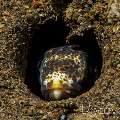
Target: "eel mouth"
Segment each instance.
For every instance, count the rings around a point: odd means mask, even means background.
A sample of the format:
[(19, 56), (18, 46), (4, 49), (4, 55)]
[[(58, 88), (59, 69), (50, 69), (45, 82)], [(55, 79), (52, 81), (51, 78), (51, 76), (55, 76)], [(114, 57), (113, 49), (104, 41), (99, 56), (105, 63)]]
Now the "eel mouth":
[(52, 101), (57, 100), (59, 100), (66, 99), (70, 97), (74, 97), (78, 95), (79, 93), (80, 95), (80, 88), (79, 90), (73, 89), (63, 89), (59, 88), (57, 89), (50, 89), (44, 90), (42, 91), (42, 95), (43, 95), (45, 100), (54, 100)]

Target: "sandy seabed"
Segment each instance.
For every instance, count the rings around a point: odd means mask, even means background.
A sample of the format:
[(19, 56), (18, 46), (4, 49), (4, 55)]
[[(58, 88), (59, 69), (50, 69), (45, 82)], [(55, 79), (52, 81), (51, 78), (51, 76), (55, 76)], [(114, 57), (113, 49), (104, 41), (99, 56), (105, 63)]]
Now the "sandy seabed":
[[(120, 120), (120, 4), (119, 0), (83, 0), (68, 0), (65, 2), (59, 2), (59, 3), (55, 0), (34, 0), (32, 1), (0, 0), (0, 119), (3, 120), (57, 120), (98, 120)], [(74, 36), (84, 36), (84, 32), (89, 32), (90, 28), (94, 32), (96, 40), (101, 49), (103, 59), (101, 72), (99, 78), (95, 82), (91, 89), (87, 91), (81, 95), (75, 98), (71, 98), (59, 101), (44, 101), (41, 97), (37, 96), (37, 92), (34, 92), (35, 86), (29, 90), (29, 85), (25, 82), (26, 76), (26, 71), (28, 64), (28, 58), (29, 50), (34, 42), (36, 45), (36, 41), (33, 41), (33, 34), (42, 29), (49, 31), (47, 25), (53, 25), (53, 23), (56, 23), (61, 20), (64, 24), (70, 28), (70, 31), (65, 33), (65, 35), (67, 42)], [(59, 43), (64, 36), (61, 29), (59, 36), (62, 34), (63, 37), (58, 37), (54, 38)], [(37, 36), (41, 40), (38, 42), (40, 45), (44, 41), (45, 33), (41, 36)], [(52, 39), (48, 39), (48, 43), (53, 42)], [(44, 43), (47, 45), (47, 40)], [(54, 24), (57, 29), (56, 25)]]

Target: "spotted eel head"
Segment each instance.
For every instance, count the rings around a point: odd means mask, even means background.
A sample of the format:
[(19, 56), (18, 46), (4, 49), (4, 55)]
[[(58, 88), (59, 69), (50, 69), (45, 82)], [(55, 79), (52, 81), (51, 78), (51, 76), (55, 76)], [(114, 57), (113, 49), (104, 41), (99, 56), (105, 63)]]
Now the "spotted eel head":
[(42, 62), (39, 68), (40, 75), (39, 78), (40, 78), (41, 92), (43, 96), (46, 100), (60, 100), (66, 98), (75, 96), (81, 93), (81, 84), (84, 79), (85, 76), (87, 71), (87, 64), (86, 59), (87, 61), (87, 56), (85, 52), (79, 50), (73, 49), (73, 46), (61, 46), (63, 47), (54, 48), (47, 51), (44, 55), (44, 57)]

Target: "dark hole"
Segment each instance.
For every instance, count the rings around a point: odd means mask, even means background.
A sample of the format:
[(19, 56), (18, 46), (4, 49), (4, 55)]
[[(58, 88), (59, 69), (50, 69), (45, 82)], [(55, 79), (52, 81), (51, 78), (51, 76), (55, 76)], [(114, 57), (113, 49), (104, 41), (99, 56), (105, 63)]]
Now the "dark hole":
[(95, 20), (99, 21), (100, 17), (100, 16), (101, 15), (97, 14), (94, 16)]
[(96, 0), (92, 0), (94, 4), (96, 1)]
[(68, 4), (69, 4), (74, 0), (54, 0), (52, 1), (53, 7), (55, 6), (61, 9), (61, 7), (66, 8)]
[[(30, 90), (35, 94), (43, 99), (44, 99), (41, 94), (39, 79), (39, 72), (37, 68), (38, 63), (40, 63), (41, 62), (43, 58), (44, 52), (50, 49), (55, 47), (62, 46), (66, 45), (65, 39), (69, 32), (69, 28), (65, 26), (64, 22), (62, 21), (57, 21), (57, 22), (50, 20), (52, 21), (50, 21), (43, 25), (34, 25), (32, 28), (32, 33), (31, 46), (29, 50), (28, 51), (28, 63), (26, 77), (25, 82)], [(84, 31), (83, 36), (72, 36), (70, 39), (70, 43), (68, 43), (72, 45), (75, 44), (79, 45), (79, 47), (75, 47), (74, 49), (78, 49), (86, 52), (88, 56), (88, 62), (87, 60), (88, 65), (87, 66), (88, 72), (83, 83), (82, 84), (82, 93), (88, 91), (94, 84), (96, 80), (97, 80), (101, 73), (102, 63), (102, 55), (101, 50), (97, 42), (96, 37), (94, 33), (94, 29), (92, 29)]]
[(37, 67), (38, 63), (40, 63), (43, 57), (44, 52), (52, 48), (59, 46), (65, 45), (65, 39), (69, 31), (69, 28), (66, 27), (63, 21), (57, 21), (57, 22), (50, 20), (52, 21), (48, 21), (46, 24), (42, 25), (37, 25), (32, 27), (32, 40), (30, 49), (28, 51), (28, 62), (26, 78), (25, 82), (30, 90), (35, 94), (41, 97), (40, 84), (38, 79), (39, 73)]

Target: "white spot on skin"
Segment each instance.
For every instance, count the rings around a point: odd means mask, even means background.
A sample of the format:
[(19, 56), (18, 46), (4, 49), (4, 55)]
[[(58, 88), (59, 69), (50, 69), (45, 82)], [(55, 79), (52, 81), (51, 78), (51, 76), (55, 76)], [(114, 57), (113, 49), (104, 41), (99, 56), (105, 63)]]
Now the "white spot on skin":
[(44, 84), (47, 88), (48, 81), (46, 79), (43, 83), (43, 86)]
[(69, 85), (70, 87), (73, 83), (73, 80), (71, 79), (68, 80)]

